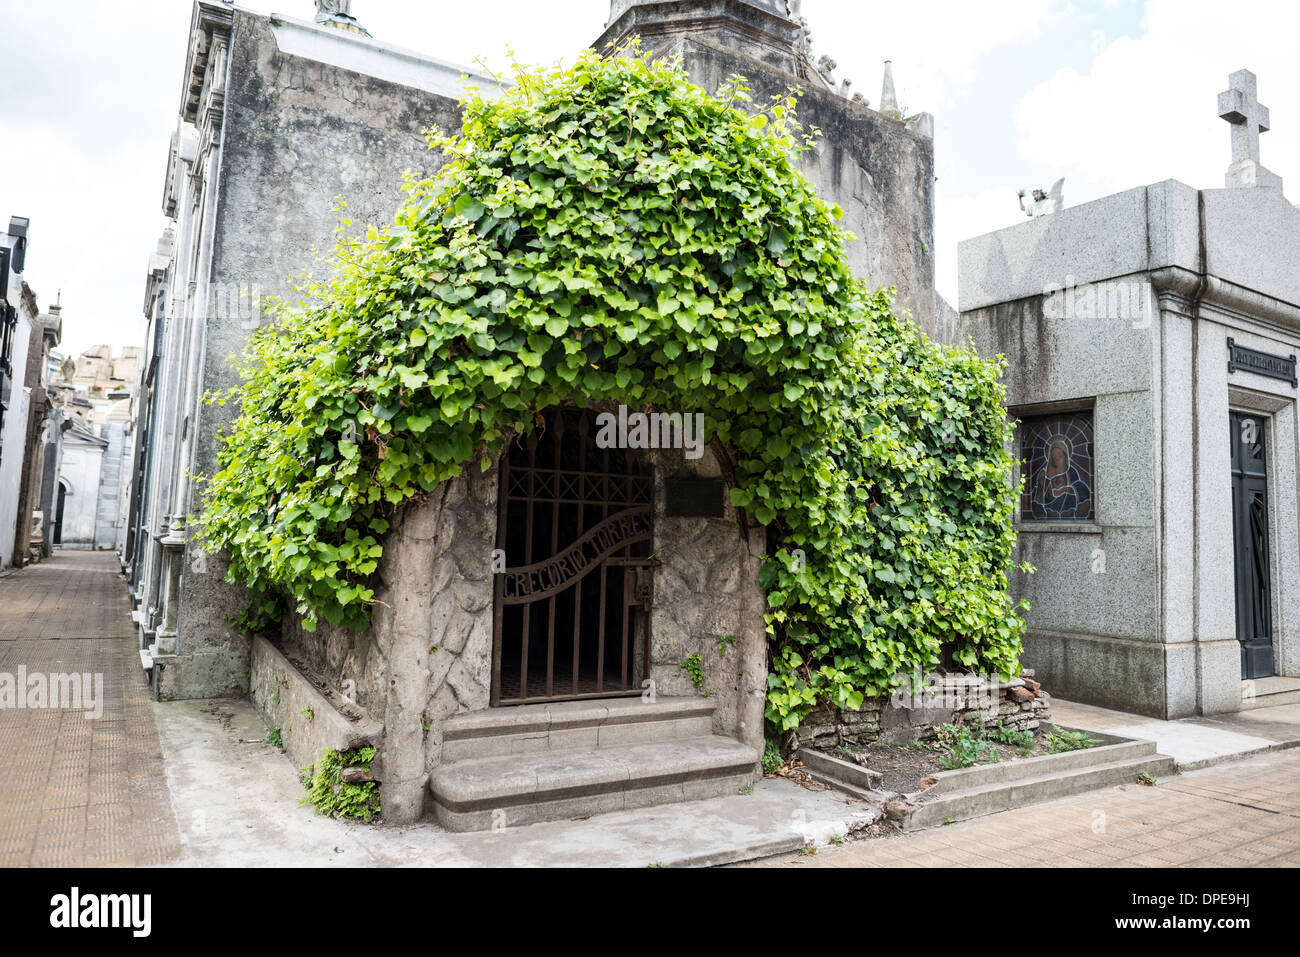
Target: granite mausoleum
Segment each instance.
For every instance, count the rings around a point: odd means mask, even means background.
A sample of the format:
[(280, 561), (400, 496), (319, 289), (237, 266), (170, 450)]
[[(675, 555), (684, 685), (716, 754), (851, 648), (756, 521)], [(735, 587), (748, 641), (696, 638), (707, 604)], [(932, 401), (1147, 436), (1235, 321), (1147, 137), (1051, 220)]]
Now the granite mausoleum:
[(984, 355), (1006, 355), (1009, 411), (1019, 420), (1018, 453), (1026, 482), (1018, 518), (1018, 558), (1037, 566), (1036, 574), (1013, 578), (1013, 591), (1031, 601), (1024, 663), (1060, 696), (1165, 718), (1236, 711), (1300, 690), (1300, 531), (1297, 526), (1298, 442), (1296, 355), (1300, 353), (1300, 210), (1285, 198), (1281, 179), (1260, 165), (1259, 134), (1268, 130), (1269, 112), (1258, 101), (1255, 75), (1241, 70), (1219, 98), (1219, 115), (1232, 125), (1232, 161), (1224, 188), (1199, 190), (1173, 180), (1131, 190), (962, 243), (960, 251), (961, 329)]

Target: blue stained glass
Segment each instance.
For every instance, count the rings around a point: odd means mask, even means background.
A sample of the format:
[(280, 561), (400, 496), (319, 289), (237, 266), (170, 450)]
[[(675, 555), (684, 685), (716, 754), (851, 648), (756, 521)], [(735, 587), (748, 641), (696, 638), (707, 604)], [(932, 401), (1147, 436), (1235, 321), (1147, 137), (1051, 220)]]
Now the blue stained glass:
[(1027, 417), (1021, 423), (1021, 459), (1026, 481), (1021, 500), (1021, 521), (1093, 521), (1095, 516), (1094, 485), (1094, 433), (1092, 411)]

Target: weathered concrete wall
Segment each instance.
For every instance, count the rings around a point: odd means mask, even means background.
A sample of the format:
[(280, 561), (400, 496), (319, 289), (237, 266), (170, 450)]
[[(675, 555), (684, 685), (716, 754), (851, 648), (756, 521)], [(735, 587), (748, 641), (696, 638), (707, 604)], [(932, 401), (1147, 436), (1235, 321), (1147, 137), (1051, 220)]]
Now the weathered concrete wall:
[(97, 549), (108, 549), (115, 546), (120, 528), (120, 501), (124, 459), (127, 442), (125, 427), (116, 423), (109, 423), (103, 427), (102, 436), (108, 443), (102, 457), (98, 500), (96, 506), (94, 544)]
[[(326, 748), (341, 751), (364, 746), (377, 746), (382, 742), (383, 726), (369, 717), (363, 710), (345, 701), (335, 692), (316, 687), (307, 671), (299, 667), (263, 637), (253, 639), (250, 666), (250, 698), (269, 729), (279, 729), (283, 747), (296, 768), (301, 770), (315, 763)], [(382, 778), (382, 772), (375, 769), (376, 777)]]
[(61, 542), (63, 547), (89, 549), (94, 547), (96, 513), (98, 500), (101, 466), (104, 450), (103, 443), (86, 439), (74, 433), (65, 433), (64, 446), (59, 476), (68, 489), (64, 502)]
[[(9, 380), (10, 394), (2, 397), (6, 407), (0, 439), (0, 512), (0, 568), (9, 567), (13, 562), (15, 530), (19, 523), (19, 499), (25, 467), (24, 456), (31, 391), (26, 387), (23, 375), (32, 339), (32, 318), (24, 307), (16, 309), (18, 318), (13, 334), (11, 362), (16, 374)], [(11, 288), (0, 294), (10, 302), (19, 302), (17, 292), (19, 280), (11, 276)]]
[[(287, 294), (303, 272), (320, 274), (317, 252), (333, 247), (336, 227), (344, 214), (359, 225), (389, 222), (402, 201), (402, 175), (407, 169), (426, 176), (442, 164), (438, 155), (428, 151), (423, 132), (433, 124), (454, 132), (461, 124), (455, 100), (280, 52), (268, 18), (235, 10), (217, 208), (213, 232), (211, 284), (220, 293), (249, 290), (264, 297)], [(164, 699), (244, 693), (249, 644), (229, 623), (247, 601), (242, 588), (224, 583), (225, 559), (199, 560), (194, 545), (188, 545), (183, 579), (178, 653), (160, 677), (158, 695)], [(241, 353), (252, 331), (264, 317), (218, 310), (208, 321), (201, 372), (203, 391), (222, 390), (238, 382), (230, 358)], [(201, 475), (215, 472), (219, 434), (236, 413), (232, 407), (200, 405), (190, 426), (196, 436), (193, 471)], [(339, 198), (347, 203), (346, 213), (335, 210)], [(191, 511), (202, 506), (196, 493)]]

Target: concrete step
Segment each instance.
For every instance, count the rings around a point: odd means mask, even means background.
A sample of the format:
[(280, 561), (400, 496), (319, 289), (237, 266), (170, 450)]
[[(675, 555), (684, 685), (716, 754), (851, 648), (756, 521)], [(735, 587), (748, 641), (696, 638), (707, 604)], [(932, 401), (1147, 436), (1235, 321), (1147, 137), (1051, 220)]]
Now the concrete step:
[(452, 716), (443, 723), (443, 763), (520, 754), (532, 754), (684, 739), (711, 735), (714, 704), (700, 697), (658, 697), (651, 703), (634, 697), (497, 708)]
[(853, 790), (855, 796), (861, 796), (861, 792), (868, 792), (879, 787), (884, 774), (869, 769), (850, 761), (808, 748), (800, 748), (797, 757), (816, 781), (834, 786), (841, 786)]
[(1164, 755), (1153, 755), (1124, 759), (1062, 773), (1055, 773), (940, 794), (918, 805), (904, 823), (904, 830), (915, 830), (973, 818), (1120, 784), (1137, 786), (1140, 774), (1146, 773), (1158, 778), (1175, 773), (1175, 759)]
[(1250, 681), (1243, 681), (1243, 694), (1241, 710), (1248, 710), (1300, 703), (1300, 678), (1276, 676)]
[(939, 781), (926, 792), (928, 797), (943, 794), (1010, 783), (1060, 774), (1066, 774), (1092, 767), (1113, 764), (1156, 755), (1157, 747), (1155, 741), (1114, 739), (1100, 734), (1094, 734), (1104, 742), (1092, 748), (984, 765), (942, 772), (936, 776)]
[(727, 737), (711, 735), (641, 743), (483, 758), (444, 763), (433, 772), (429, 781), (438, 823), (454, 832), (495, 829), (549, 821), (583, 818), (596, 814), (732, 795), (758, 777), (759, 751)]

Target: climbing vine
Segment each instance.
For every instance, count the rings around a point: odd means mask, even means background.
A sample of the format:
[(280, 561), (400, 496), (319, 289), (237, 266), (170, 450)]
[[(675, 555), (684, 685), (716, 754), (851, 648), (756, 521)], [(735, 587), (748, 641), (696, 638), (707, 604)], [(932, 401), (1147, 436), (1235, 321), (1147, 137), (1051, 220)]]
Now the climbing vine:
[(395, 512), (468, 468), (486, 469), (507, 440), (536, 429), (539, 411), (566, 402), (702, 413), (734, 484), (731, 501), (769, 531), (762, 581), (769, 600), (769, 720), (789, 730), (820, 701), (850, 707), (893, 689), (898, 675), (933, 669), (945, 647), (962, 666), (1009, 673), (1017, 667), (1022, 622), (1006, 596), (1014, 493), (998, 369), (965, 352), (932, 344), (849, 272), (838, 209), (823, 202), (793, 164), (815, 135), (799, 126), (792, 94), (757, 106), (738, 78), (711, 95), (688, 82), (679, 65), (625, 49), (607, 59), (589, 51), (570, 69), (520, 70), (512, 90), (496, 101), (468, 95), (460, 136), (429, 135), (447, 162), (434, 178), (407, 182), (407, 198), (393, 225), (339, 241), (329, 279), (305, 282), (300, 300), (278, 304), (278, 322), (256, 334), (242, 363), (243, 384), (212, 400), (238, 402), (239, 416), (224, 437), (200, 522), (205, 547), (229, 553), (229, 578), (251, 589), (248, 628), (275, 621), (288, 604), (313, 629), (318, 619), (358, 629), (368, 625), (375, 571)]

